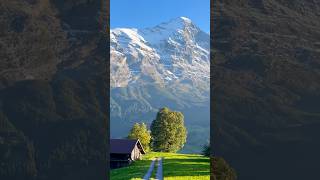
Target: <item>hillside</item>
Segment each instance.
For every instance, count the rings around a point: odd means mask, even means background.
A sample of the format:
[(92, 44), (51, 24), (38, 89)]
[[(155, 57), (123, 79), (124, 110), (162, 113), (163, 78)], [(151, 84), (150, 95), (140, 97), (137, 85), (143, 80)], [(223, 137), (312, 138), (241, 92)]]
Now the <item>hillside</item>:
[(217, 0), (214, 4), (214, 9), (212, 13), (213, 20), (212, 47), (212, 75), (213, 107), (212, 111), (214, 118), (213, 128), (215, 154), (224, 157), (236, 170), (240, 179), (252, 180), (259, 179), (263, 180), (272, 179), (316, 179), (319, 168), (318, 164), (320, 157), (317, 153), (320, 149), (320, 145), (318, 140), (320, 123), (319, 97), (320, 83), (319, 65), (320, 49), (319, 45), (320, 29), (319, 19), (320, 2), (310, 0), (291, 1), (275, 0), (229, 0), (223, 1)]
[(108, 87), (106, 76), (105, 45), (107, 39), (101, 32), (99, 20), (100, 3), (96, 1), (48, 0), (32, 1), (3, 0), (0, 5), (0, 23), (1, 27), (0, 44), (1, 48), (0, 55), (0, 160), (0, 179), (26, 179), (30, 180), (69, 179), (85, 179), (92, 178), (101, 179), (105, 178), (106, 154), (106, 124), (108, 100), (105, 87)]
[(110, 36), (111, 72), (110, 76), (111, 96), (111, 137), (125, 137), (129, 129), (133, 123), (143, 121), (150, 124), (159, 109), (166, 106), (173, 109), (180, 111), (185, 115), (185, 120), (190, 136), (189, 142), (183, 150), (185, 152), (200, 152), (203, 145), (209, 141), (209, 76), (210, 72), (209, 51), (209, 35), (204, 32), (200, 29), (189, 19), (185, 17), (178, 17), (162, 23), (154, 27), (141, 29), (129, 28), (117, 28), (111, 29)]

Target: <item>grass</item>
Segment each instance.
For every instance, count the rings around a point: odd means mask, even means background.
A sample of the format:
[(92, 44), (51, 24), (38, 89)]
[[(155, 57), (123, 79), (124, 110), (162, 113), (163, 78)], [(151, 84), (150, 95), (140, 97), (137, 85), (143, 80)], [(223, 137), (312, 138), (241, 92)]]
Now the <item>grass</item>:
[[(150, 165), (152, 159), (156, 157), (163, 157), (163, 172), (164, 180), (210, 180), (210, 159), (201, 155), (189, 154), (163, 153), (151, 152), (144, 156), (142, 160), (134, 162), (133, 164), (128, 167), (112, 170), (111, 171), (111, 180), (140, 180), (144, 176), (148, 169)], [(154, 179), (157, 170), (157, 166), (156, 165), (152, 176)]]
[(153, 157), (150, 152), (149, 154), (145, 155), (142, 160), (137, 161), (133, 162), (130, 166), (122, 168), (111, 170), (110, 174), (111, 180), (141, 180), (141, 179), (145, 174), (147, 172), (152, 160), (155, 157)]

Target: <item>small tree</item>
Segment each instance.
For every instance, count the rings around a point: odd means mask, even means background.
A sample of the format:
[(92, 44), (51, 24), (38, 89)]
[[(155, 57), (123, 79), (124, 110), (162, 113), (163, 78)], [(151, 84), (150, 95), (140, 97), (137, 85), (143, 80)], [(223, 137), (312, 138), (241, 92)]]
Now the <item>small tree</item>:
[(211, 153), (211, 151), (210, 144), (206, 144), (203, 146), (202, 153), (203, 155), (209, 157), (210, 157)]
[(149, 132), (145, 123), (138, 124), (140, 123), (135, 123), (130, 132), (128, 136), (128, 139), (139, 139), (145, 151), (150, 151), (150, 143), (151, 139), (150, 130)]
[(156, 119), (152, 122), (151, 127), (151, 134), (153, 139), (152, 146), (152, 147), (154, 151), (165, 152), (176, 152), (183, 148), (184, 144), (186, 143), (187, 133), (186, 127), (184, 125), (184, 117), (182, 113), (180, 112), (171, 111), (170, 109), (165, 107), (165, 108), (160, 109), (160, 110), (157, 114)]

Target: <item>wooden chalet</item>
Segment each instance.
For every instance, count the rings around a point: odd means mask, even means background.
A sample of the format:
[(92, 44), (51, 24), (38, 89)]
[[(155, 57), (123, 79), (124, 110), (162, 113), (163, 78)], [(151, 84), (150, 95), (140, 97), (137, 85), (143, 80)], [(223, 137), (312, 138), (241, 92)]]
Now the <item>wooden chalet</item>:
[(134, 161), (142, 158), (142, 155), (146, 153), (145, 152), (139, 140), (123, 139), (111, 139), (110, 142), (110, 148), (111, 146), (110, 153), (110, 168), (113, 169), (127, 166), (131, 164)]

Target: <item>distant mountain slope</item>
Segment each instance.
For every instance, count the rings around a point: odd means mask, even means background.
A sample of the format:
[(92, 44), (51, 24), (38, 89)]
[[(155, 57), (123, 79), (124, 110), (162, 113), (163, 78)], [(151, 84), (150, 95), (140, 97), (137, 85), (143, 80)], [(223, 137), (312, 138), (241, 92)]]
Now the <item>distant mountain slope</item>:
[(120, 28), (112, 29), (110, 34), (111, 42), (111, 87), (125, 87), (129, 85), (146, 82), (163, 85), (165, 84), (180, 83), (184, 80), (197, 85), (208, 87), (209, 77), (209, 35), (203, 32), (197, 27), (188, 18), (180, 17), (154, 27), (140, 30), (136, 29)]
[(318, 165), (320, 158), (317, 152), (320, 148), (320, 144), (316, 137), (319, 137), (320, 119), (320, 98), (320, 75), (319, 71), (320, 65), (320, 15), (320, 2), (311, 0), (290, 1), (274, 0), (245, 0), (241, 1), (231, 0), (222, 1), (218, 0), (214, 2), (212, 43), (213, 73), (213, 95), (214, 135), (214, 150), (216, 154), (225, 157), (236, 170), (240, 179), (252, 180), (257, 179), (313, 179), (317, 177)]
[(106, 90), (108, 86), (106, 77), (107, 69), (105, 47), (106, 39), (99, 29), (99, 18), (100, 2), (96, 1), (48, 0), (31, 0), (25, 1), (5, 0), (0, 2), (0, 22), (1, 26), (0, 41), (0, 146), (0, 179), (54, 180), (59, 179), (105, 179), (106, 173), (106, 138), (107, 134), (106, 125), (108, 100)]
[[(209, 35), (202, 31), (187, 18), (183, 17), (179, 17), (151, 28), (141, 29), (120, 28), (112, 29), (110, 34), (111, 48), (111, 78), (110, 82), (111, 90), (111, 136), (122, 137), (126, 136), (129, 129), (134, 121), (143, 121), (150, 123), (154, 119), (157, 111), (164, 106), (168, 106), (173, 109), (181, 111), (185, 114), (186, 124), (189, 128), (189, 137), (191, 138), (185, 150), (189, 152), (200, 152), (202, 147), (209, 139), (209, 76), (210, 72), (209, 51)], [(204, 138), (200, 138), (200, 133), (204, 135)]]

